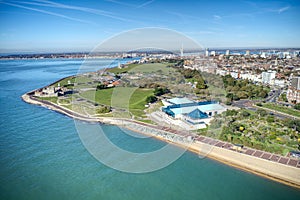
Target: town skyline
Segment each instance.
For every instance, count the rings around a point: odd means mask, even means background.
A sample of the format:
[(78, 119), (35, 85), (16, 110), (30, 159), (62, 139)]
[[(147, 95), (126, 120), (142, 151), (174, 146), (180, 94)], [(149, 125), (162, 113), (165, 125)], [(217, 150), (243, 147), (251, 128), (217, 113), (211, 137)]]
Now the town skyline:
[(210, 48), (296, 48), (300, 46), (300, 42), (297, 36), (300, 34), (300, 29), (297, 23), (300, 5), (298, 1), (269, 2), (263, 1), (234, 1), (230, 4), (220, 1), (208, 2), (188, 1), (190, 2), (130, 1), (126, 2), (111, 0), (95, 2), (91, 1), (86, 2), (75, 1), (71, 3), (67, 1), (59, 1), (35, 0), (19, 2), (12, 0), (0, 1), (1, 28), (0, 35), (1, 53), (48, 52), (68, 52), (89, 51), (106, 39), (125, 31), (147, 27), (156, 27), (174, 30), (192, 38), (205, 47)]

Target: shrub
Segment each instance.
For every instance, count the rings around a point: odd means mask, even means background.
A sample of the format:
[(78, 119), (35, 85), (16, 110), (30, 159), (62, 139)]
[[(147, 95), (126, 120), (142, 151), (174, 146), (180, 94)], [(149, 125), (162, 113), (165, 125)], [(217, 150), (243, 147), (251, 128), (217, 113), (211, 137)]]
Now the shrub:
[(152, 96), (148, 96), (146, 99), (146, 102), (149, 103), (153, 103), (157, 101), (157, 98), (155, 96), (151, 95)]

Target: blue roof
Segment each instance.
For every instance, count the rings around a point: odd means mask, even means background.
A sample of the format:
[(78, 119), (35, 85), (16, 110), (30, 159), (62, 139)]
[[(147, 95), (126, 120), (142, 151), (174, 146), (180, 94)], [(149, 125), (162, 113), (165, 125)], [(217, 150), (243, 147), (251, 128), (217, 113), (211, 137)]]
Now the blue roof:
[(194, 119), (198, 119), (207, 118), (208, 116), (208, 115), (202, 112), (198, 109), (195, 109), (195, 110), (187, 114), (190, 118)]
[(173, 104), (169, 105), (162, 108), (162, 111), (174, 117), (179, 114), (187, 115), (189, 117), (194, 119), (198, 119), (207, 118), (209, 113), (211, 112), (212, 113), (216, 111), (221, 111), (225, 109), (225, 108), (218, 103), (213, 101), (197, 102), (192, 101), (186, 98), (172, 98), (174, 99), (170, 99), (167, 101)]
[(174, 108), (170, 108), (170, 112), (171, 110), (175, 115), (180, 114), (184, 114), (189, 113), (197, 109), (199, 107), (197, 106), (191, 106), (189, 107), (184, 107)]
[(197, 109), (201, 111), (202, 113), (207, 112), (223, 110), (224, 108), (224, 107), (218, 104), (214, 104), (216, 103), (212, 104), (196, 106), (183, 107), (175, 108), (169, 108), (175, 115), (180, 114), (185, 114), (190, 113)]

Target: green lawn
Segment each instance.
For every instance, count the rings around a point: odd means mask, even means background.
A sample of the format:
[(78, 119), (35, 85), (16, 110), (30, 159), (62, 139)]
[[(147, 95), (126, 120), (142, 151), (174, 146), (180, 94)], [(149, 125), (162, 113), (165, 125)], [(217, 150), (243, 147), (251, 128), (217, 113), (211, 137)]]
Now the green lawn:
[(125, 109), (129, 107), (130, 110), (144, 110), (145, 108), (146, 101), (147, 96), (153, 94), (153, 90), (151, 89), (147, 89), (124, 87), (115, 87), (117, 88), (112, 88), (94, 91), (87, 91), (80, 94), (83, 97), (91, 101), (95, 101), (97, 103), (112, 106), (112, 107), (123, 108)]
[(93, 90), (84, 92), (83, 91), (80, 95), (85, 98), (91, 101), (95, 101), (97, 103), (111, 106), (111, 97), (113, 90), (113, 88), (109, 88), (111, 89), (106, 89), (94, 91)]
[(36, 97), (39, 99), (49, 101), (56, 104), (58, 99), (58, 97)]
[(265, 103), (267, 104), (262, 104), (262, 108), (263, 107), (274, 110), (288, 114), (293, 116), (300, 117), (300, 111), (298, 111), (292, 108), (290, 108), (283, 106), (278, 105), (269, 103)]
[(161, 72), (163, 74), (168, 75), (170, 71), (171, 72), (176, 71), (173, 68), (169, 67), (167, 67), (168, 63), (146, 63), (148, 64), (143, 64), (136, 66), (133, 70), (132, 68), (132, 72), (137, 73), (148, 73)]
[(131, 70), (140, 64), (129, 64), (128, 67), (120, 69), (121, 68), (116, 67), (108, 69), (107, 71), (113, 73), (118, 74), (127, 72)]
[(159, 72), (161, 69), (161, 73), (166, 75), (170, 73), (168, 72), (176, 71), (172, 68), (170, 67), (166, 67), (170, 64), (168, 63), (147, 63), (145, 64), (129, 64), (128, 67), (120, 69), (116, 67), (117, 68), (114, 68), (108, 69), (108, 71), (116, 74), (128, 72), (141, 73), (148, 73)]
[[(59, 82), (61, 86), (63, 86), (68, 84), (68, 80), (69, 81), (72, 83), (76, 82), (75, 81), (75, 77), (68, 77), (60, 81)], [(58, 84), (54, 85), (57, 86), (57, 85)]]
[(77, 76), (74, 81), (75, 82), (81, 84), (79, 83), (87, 84), (85, 83), (90, 82), (94, 81), (90, 78), (85, 76)]

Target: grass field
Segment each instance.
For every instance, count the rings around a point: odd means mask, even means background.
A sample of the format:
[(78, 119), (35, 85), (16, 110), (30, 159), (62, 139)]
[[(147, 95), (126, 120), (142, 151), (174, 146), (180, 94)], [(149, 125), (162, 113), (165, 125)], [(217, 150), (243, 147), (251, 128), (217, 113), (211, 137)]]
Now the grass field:
[(176, 71), (173, 68), (167, 67), (168, 63), (146, 63), (148, 64), (143, 64), (139, 65), (132, 69), (132, 72), (137, 73), (147, 73), (162, 72), (160, 73), (168, 75), (170, 71), (171, 72)]
[(284, 113), (288, 114), (293, 116), (300, 117), (300, 111), (298, 111), (292, 108), (289, 108), (287, 107), (274, 104), (266, 103), (267, 104), (262, 104), (262, 107), (268, 108), (269, 109), (278, 111)]
[(95, 101), (97, 103), (106, 105), (111, 106), (117, 108), (126, 109), (129, 107), (130, 112), (131, 112), (135, 115), (139, 116), (143, 114), (143, 110), (145, 109), (146, 100), (147, 96), (151, 95), (153, 94), (153, 90), (149, 89), (134, 88), (126, 87), (118, 87), (114, 88), (106, 89), (94, 91), (88, 91), (81, 93), (81, 96), (91, 101)]
[(36, 97), (42, 100), (43, 100), (49, 101), (56, 104), (58, 99), (58, 97)]
[(169, 63), (148, 63), (146, 64), (129, 64), (127, 68), (121, 68), (123, 69), (115, 68), (108, 69), (108, 71), (116, 74), (128, 72), (141, 73), (151, 73), (161, 71), (161, 73), (165, 74), (169, 74), (170, 71), (176, 71), (172, 68), (168, 67)]
[(127, 68), (123, 68), (121, 69), (117, 67), (111, 68), (106, 71), (108, 71), (112, 73), (118, 74), (127, 72), (131, 70), (140, 64), (129, 64)]
[(111, 98), (113, 90), (111, 87), (111, 89), (107, 89), (94, 91), (90, 91), (82, 92), (80, 95), (85, 98), (89, 100), (94, 101), (97, 103), (111, 106)]
[[(61, 86), (63, 86), (68, 84), (68, 80), (69, 81), (72, 83), (76, 82), (75, 81), (75, 77), (69, 77), (64, 79), (60, 81), (59, 82)], [(57, 86), (57, 85), (58, 84), (54, 85)]]

